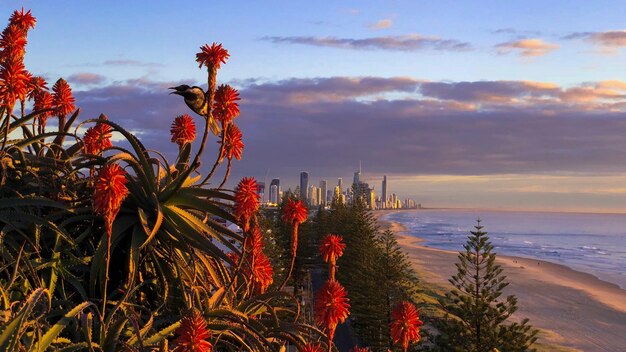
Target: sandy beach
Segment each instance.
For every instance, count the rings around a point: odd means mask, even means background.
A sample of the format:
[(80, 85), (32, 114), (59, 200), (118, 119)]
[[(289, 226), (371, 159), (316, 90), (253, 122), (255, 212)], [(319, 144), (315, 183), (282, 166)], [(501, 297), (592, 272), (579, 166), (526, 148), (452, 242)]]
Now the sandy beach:
[[(559, 345), (582, 351), (626, 351), (626, 292), (616, 285), (603, 281), (592, 275), (574, 270), (565, 266), (539, 260), (498, 255), (498, 263), (502, 266), (510, 284), (504, 293), (517, 295), (519, 309), (514, 316), (518, 319), (529, 318), (532, 325), (542, 331), (539, 343)], [(406, 251), (423, 281), (447, 289), (451, 287), (447, 280), (455, 271), (454, 263), (457, 259), (457, 252), (435, 249), (420, 244), (420, 239), (407, 235), (407, 231), (402, 224), (381, 220), (389, 211), (378, 211), (374, 213), (379, 220), (380, 228), (388, 228), (395, 232), (399, 243)]]

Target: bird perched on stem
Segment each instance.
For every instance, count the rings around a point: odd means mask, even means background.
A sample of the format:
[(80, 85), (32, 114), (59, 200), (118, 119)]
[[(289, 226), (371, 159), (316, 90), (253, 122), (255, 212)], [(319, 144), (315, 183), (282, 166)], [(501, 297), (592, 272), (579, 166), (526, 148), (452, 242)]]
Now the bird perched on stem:
[(187, 106), (198, 115), (209, 119), (208, 123), (211, 131), (215, 136), (220, 135), (221, 129), (216, 119), (211, 116), (208, 116), (208, 105), (206, 95), (202, 88), (195, 86), (191, 86), (185, 84), (168, 88), (175, 90), (170, 93), (182, 96)]

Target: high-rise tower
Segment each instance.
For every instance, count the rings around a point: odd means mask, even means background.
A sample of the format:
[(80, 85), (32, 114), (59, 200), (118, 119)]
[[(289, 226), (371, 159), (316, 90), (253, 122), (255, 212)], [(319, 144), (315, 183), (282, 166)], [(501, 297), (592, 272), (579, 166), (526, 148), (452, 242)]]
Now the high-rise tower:
[(280, 180), (277, 178), (273, 179), (270, 184), (270, 202), (276, 204), (280, 203)]
[(306, 203), (307, 203), (308, 197), (307, 197), (309, 189), (309, 176), (308, 172), (302, 171), (300, 174), (300, 198)]
[(384, 175), (382, 183), (382, 193), (381, 206), (383, 209), (387, 208), (387, 180), (386, 175)]
[(326, 206), (328, 202), (327, 195), (327, 180), (325, 179), (320, 181), (320, 186), (321, 194), (320, 205), (325, 206)]

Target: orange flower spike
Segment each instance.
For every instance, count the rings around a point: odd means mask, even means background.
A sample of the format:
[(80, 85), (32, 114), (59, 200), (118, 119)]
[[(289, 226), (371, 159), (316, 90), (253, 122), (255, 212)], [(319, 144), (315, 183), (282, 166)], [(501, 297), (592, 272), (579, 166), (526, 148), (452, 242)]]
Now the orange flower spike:
[(118, 164), (107, 164), (99, 171), (96, 177), (95, 188), (93, 196), (94, 211), (103, 216), (105, 221), (105, 226), (108, 236), (111, 236), (112, 226), (114, 220), (121, 207), (123, 201), (128, 194), (126, 173)]
[(423, 324), (419, 317), (418, 311), (413, 304), (407, 301), (403, 301), (395, 307), (392, 312), (391, 335), (393, 343), (401, 342), (403, 351), (407, 351), (409, 343), (420, 341), (420, 326)]
[(181, 321), (181, 325), (177, 328), (175, 332), (178, 336), (174, 342), (175, 345), (174, 352), (211, 352), (213, 349), (213, 345), (205, 339), (210, 338), (210, 331), (208, 330), (206, 322), (199, 312), (197, 311), (185, 317)]
[(324, 261), (330, 264), (330, 279), (335, 281), (336, 265), (336, 260), (343, 255), (343, 251), (346, 246), (342, 241), (342, 237), (337, 235), (330, 234), (324, 237), (320, 246), (320, 252)]
[(239, 183), (235, 191), (235, 197), (234, 214), (237, 219), (241, 223), (242, 229), (246, 233), (249, 229), (250, 221), (259, 209), (259, 199), (260, 197), (258, 193), (259, 189), (255, 179), (244, 177)]
[(336, 281), (327, 281), (317, 293), (315, 300), (315, 318), (318, 324), (326, 330), (329, 338), (329, 346), (332, 342), (334, 337), (335, 330), (338, 324), (343, 323), (348, 316), (350, 306), (345, 289)]
[(32, 16), (31, 9), (24, 13), (24, 7), (19, 12), (16, 10), (14, 11), (9, 20), (10, 24), (17, 26), (20, 30), (24, 31), (28, 31), (30, 29), (34, 28), (36, 23), (36, 17)]
[(27, 95), (27, 99), (30, 100), (34, 100), (37, 94), (44, 91), (48, 91), (47, 83), (44, 78), (39, 76), (34, 76), (36, 77), (32, 77), (30, 82), (29, 83), (29, 91)]
[(22, 61), (25, 54), (25, 49), (27, 42), (26, 37), (23, 31), (19, 29), (16, 25), (10, 25), (4, 29), (0, 38), (0, 48), (2, 51), (3, 57), (20, 61)]
[(112, 135), (110, 126), (106, 124), (102, 123), (97, 123), (94, 127), (90, 127), (86, 132), (83, 138), (84, 152), (87, 154), (99, 155), (106, 149), (112, 147), (111, 138)]
[(231, 123), (228, 128), (226, 133), (223, 152), (221, 158), (227, 157), (230, 161), (234, 158), (241, 161), (244, 146), (245, 146), (242, 140), (242, 133), (235, 123)]
[[(34, 95), (34, 102), (33, 111), (37, 111), (48, 110), (53, 108), (53, 95), (46, 91), (40, 91)], [(40, 134), (44, 131), (48, 117), (53, 116), (53, 111), (51, 110), (42, 113), (37, 116), (38, 121), (40, 128)]]
[(237, 90), (228, 85), (224, 84), (216, 88), (214, 107), (214, 112), (215, 116), (221, 123), (223, 127), (229, 123), (240, 114), (239, 106), (237, 102), (240, 100), (239, 94)]
[(307, 344), (303, 346), (300, 350), (300, 352), (325, 352), (321, 345), (319, 344), (307, 343)]
[(289, 199), (286, 204), (283, 210), (283, 215), (282, 217), (284, 221), (292, 225), (292, 253), (294, 257), (296, 253), (298, 245), (298, 230), (299, 226), (302, 222), (306, 221), (308, 215), (308, 211), (305, 205), (301, 200), (297, 200)]
[(266, 290), (273, 282), (273, 269), (269, 259), (263, 252), (259, 251), (259, 252), (254, 254), (254, 259), (252, 263), (252, 276), (256, 289), (259, 294), (263, 294)]
[(68, 83), (61, 77), (54, 85), (52, 89), (53, 93), (53, 104), (56, 110), (56, 116), (65, 116), (74, 111), (75, 109), (75, 99), (72, 94), (72, 91)]
[(192, 117), (188, 114), (184, 114), (179, 116), (175, 118), (171, 126), (170, 132), (172, 137), (171, 138), (171, 142), (178, 144), (182, 148), (185, 144), (190, 143), (194, 141), (196, 137), (196, 126), (194, 121)]
[(258, 226), (254, 226), (249, 232), (245, 234), (244, 244), (245, 250), (251, 253), (256, 254), (261, 252), (263, 248), (263, 242), (261, 230)]
[(208, 44), (206, 44), (200, 48), (200, 52), (196, 54), (196, 60), (199, 64), (199, 67), (206, 66), (209, 70), (213, 69), (220, 69), (222, 63), (225, 64), (229, 57), (228, 51), (222, 47), (222, 44), (213, 43), (210, 47)]
[(3, 62), (0, 67), (0, 98), (4, 107), (10, 109), (14, 106), (16, 102), (25, 100), (32, 75), (26, 70), (22, 61), (10, 58)]

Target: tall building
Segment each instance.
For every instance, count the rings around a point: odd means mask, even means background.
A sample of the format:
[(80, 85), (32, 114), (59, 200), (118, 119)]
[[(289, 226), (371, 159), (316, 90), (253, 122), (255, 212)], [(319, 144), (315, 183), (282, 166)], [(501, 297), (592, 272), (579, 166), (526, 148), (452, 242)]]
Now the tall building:
[(359, 167), (358, 171), (354, 173), (353, 184), (359, 185), (358, 184), (360, 183), (361, 171), (361, 161), (359, 161)]
[(280, 196), (281, 191), (280, 186), (280, 180), (276, 178), (271, 180), (269, 195), (270, 195), (269, 199), (270, 203), (278, 204), (281, 201)]
[(257, 192), (262, 202), (263, 202), (265, 195), (265, 183), (263, 182), (257, 182), (258, 187), (258, 191)]
[(319, 192), (319, 188), (315, 186), (311, 186), (309, 190), (309, 195), (308, 199), (309, 201), (309, 205), (314, 206), (318, 206), (319, 204), (319, 197), (320, 193)]
[(387, 179), (385, 174), (382, 183), (381, 207), (384, 209), (387, 208)]
[(309, 176), (308, 172), (302, 171), (300, 174), (300, 197), (306, 204), (308, 200), (309, 181)]
[(326, 181), (325, 179), (320, 181), (321, 198), (320, 203), (322, 206), (326, 206), (328, 202), (327, 195), (327, 179)]
[(339, 187), (339, 193), (342, 193), (343, 192), (343, 188), (342, 187), (343, 181), (341, 177), (339, 179), (338, 177), (338, 182), (337, 186)]

